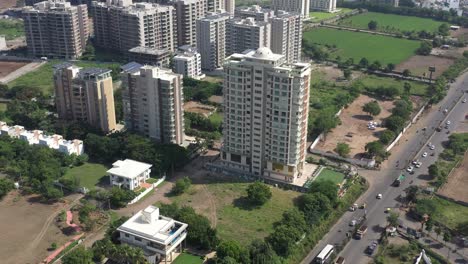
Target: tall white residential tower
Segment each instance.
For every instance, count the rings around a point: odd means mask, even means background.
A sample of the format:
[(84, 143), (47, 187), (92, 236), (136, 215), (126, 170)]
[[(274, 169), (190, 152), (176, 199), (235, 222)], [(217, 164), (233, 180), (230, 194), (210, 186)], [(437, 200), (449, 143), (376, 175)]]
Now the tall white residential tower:
[(201, 56), (201, 66), (203, 70), (212, 71), (221, 68), (226, 54), (226, 22), (230, 17), (229, 13), (210, 13), (208, 16), (197, 21), (197, 46)]
[(284, 55), (287, 62), (291, 63), (300, 61), (301, 52), (302, 32), (302, 21), (301, 17), (297, 14), (293, 14), (282, 11), (278, 11), (277, 16), (270, 18), (271, 27), (271, 31), (273, 35), (271, 38), (271, 49), (273, 53), (280, 54)]

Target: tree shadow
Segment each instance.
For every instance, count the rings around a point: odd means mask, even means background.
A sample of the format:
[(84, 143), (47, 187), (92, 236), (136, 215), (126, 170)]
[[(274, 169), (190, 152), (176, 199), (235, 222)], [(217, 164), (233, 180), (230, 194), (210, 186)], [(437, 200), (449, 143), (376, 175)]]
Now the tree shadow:
[(260, 207), (261, 206), (252, 203), (245, 197), (244, 196), (242, 197), (236, 198), (233, 202), (234, 207), (236, 207), (243, 210), (251, 211)]
[(110, 183), (110, 179), (109, 176), (105, 175), (101, 177), (96, 185), (99, 187), (103, 188), (107, 188), (111, 187)]
[(373, 119), (372, 116), (368, 115), (362, 115), (356, 114), (358, 115), (353, 115), (352, 117), (359, 120), (370, 121), (374, 120)]
[(372, 226), (372, 231), (376, 233), (380, 233), (384, 231), (385, 229), (386, 228), (379, 226), (381, 225), (376, 225)]
[(433, 177), (428, 174), (420, 174), (416, 177), (421, 180), (430, 181), (434, 179)]
[(353, 156), (354, 159), (358, 159), (359, 160), (363, 158), (367, 158), (367, 153), (363, 152), (362, 153), (358, 153)]

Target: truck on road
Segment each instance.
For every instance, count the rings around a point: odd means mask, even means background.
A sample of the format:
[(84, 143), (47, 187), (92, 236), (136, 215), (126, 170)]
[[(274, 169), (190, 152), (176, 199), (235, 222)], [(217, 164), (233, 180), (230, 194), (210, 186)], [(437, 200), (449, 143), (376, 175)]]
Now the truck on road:
[(364, 224), (356, 231), (355, 236), (356, 239), (362, 239), (362, 238), (365, 234), (366, 233), (368, 228), (367, 225)]
[(393, 184), (395, 187), (399, 187), (401, 184), (406, 178), (406, 176), (402, 174), (400, 174), (395, 180)]

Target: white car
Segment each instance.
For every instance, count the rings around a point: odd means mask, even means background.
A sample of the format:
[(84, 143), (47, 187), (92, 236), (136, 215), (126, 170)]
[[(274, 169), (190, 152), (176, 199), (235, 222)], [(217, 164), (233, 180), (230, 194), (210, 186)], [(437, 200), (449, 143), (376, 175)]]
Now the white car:
[(416, 168), (420, 168), (422, 165), (421, 161), (420, 163), (419, 161), (415, 166)]
[(462, 101), (462, 103), (466, 103), (467, 101), (467, 99), (465, 97)]
[(447, 122), (446, 120), (446, 125), (450, 125), (451, 123), (451, 121), (449, 119)]
[(433, 146), (432, 144), (430, 147), (430, 150), (434, 150), (435, 148), (434, 144)]
[(378, 199), (382, 199), (382, 194), (379, 194), (375, 197)]
[(351, 226), (355, 226), (357, 222), (356, 220), (352, 220), (349, 224)]
[(409, 172), (411, 172), (415, 169), (414, 168), (413, 166), (409, 166), (406, 170)]
[(425, 157), (423, 158), (427, 157), (428, 153), (426, 152), (425, 151), (422, 155), (422, 157)]

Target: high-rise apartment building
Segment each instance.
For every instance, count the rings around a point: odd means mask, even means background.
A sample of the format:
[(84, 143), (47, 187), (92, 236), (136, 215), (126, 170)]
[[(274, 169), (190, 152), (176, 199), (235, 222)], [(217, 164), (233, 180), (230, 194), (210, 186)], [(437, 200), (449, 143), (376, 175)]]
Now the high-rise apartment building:
[(197, 46), (201, 56), (201, 66), (203, 70), (212, 71), (222, 67), (226, 53), (226, 21), (230, 18), (230, 13), (210, 13), (207, 17), (197, 20)]
[(310, 9), (313, 10), (317, 10), (327, 12), (335, 12), (336, 10), (336, 0), (310, 0)]
[(177, 46), (177, 41), (175, 37), (177, 33), (176, 14), (175, 8), (171, 6), (148, 3), (138, 3), (132, 4), (130, 0), (110, 0), (104, 3), (93, 1), (91, 11), (93, 15), (93, 19), (95, 39), (97, 45), (103, 48), (110, 49), (126, 53), (131, 49), (137, 46), (160, 49), (164, 49), (174, 52)]
[(206, 0), (207, 2), (207, 12), (214, 12), (222, 10), (225, 10), (225, 0)]
[(243, 19), (251, 17), (258, 21), (268, 22), (270, 18), (274, 17), (276, 15), (275, 14), (274, 10), (270, 9), (264, 8), (258, 5), (251, 5), (253, 6), (243, 7), (239, 7), (235, 9), (235, 17)]
[(196, 23), (197, 19), (205, 17), (207, 12), (207, 0), (177, 0), (173, 2), (173, 4), (177, 13), (177, 30), (178, 46), (187, 45), (197, 46), (196, 42), (197, 40)]
[(300, 61), (301, 52), (302, 34), (302, 20), (299, 14), (294, 14), (288, 13), (284, 11), (278, 11), (278, 14), (274, 17), (270, 18), (271, 28), (271, 32), (275, 35), (271, 37), (271, 49), (273, 53), (277, 54), (281, 54), (285, 56), (286, 62), (291, 63)]
[(125, 125), (128, 129), (142, 134), (159, 142), (165, 143), (182, 144), (184, 139), (183, 99), (182, 82), (182, 75), (173, 73), (171, 70), (164, 69), (152, 66), (143, 66), (136, 63), (130, 63), (122, 67), (123, 104), (124, 112)]
[(188, 77), (196, 79), (200, 79), (206, 76), (202, 74), (201, 63), (201, 56), (199, 52), (195, 48), (191, 46), (186, 45), (180, 47), (173, 58), (173, 71), (176, 73), (181, 74), (185, 77)]
[(236, 53), (241, 53), (248, 49), (253, 49), (255, 50), (261, 47), (270, 47), (270, 42), (271, 26), (269, 22), (257, 21), (256, 22), (254, 18), (250, 17), (249, 18), (241, 19), (237, 18), (231, 19), (226, 22), (226, 56)]
[(88, 21), (88, 13), (86, 5), (72, 6), (64, 0), (48, 0), (36, 4), (32, 7), (28, 6), (23, 9), (24, 26), (28, 52), (30, 56), (41, 57), (53, 57), (70, 59), (74, 59), (81, 56), (85, 48), (89, 36)]
[(232, 16), (234, 15), (235, 11), (235, 0), (224, 0), (225, 7), (224, 10)]
[(105, 132), (110, 132), (116, 128), (115, 108), (114, 104), (113, 87), (111, 75), (111, 70), (96, 68), (81, 68), (69, 63), (64, 63), (54, 66), (54, 73), (55, 96), (58, 115), (60, 119), (86, 122), (95, 127), (100, 129)]
[(264, 47), (257, 50), (242, 54), (235, 54), (227, 58), (224, 67), (224, 108), (223, 141), (221, 156), (221, 163), (224, 170), (233, 174), (263, 177), (268, 179), (293, 183), (302, 175), (306, 150), (306, 146), (310, 77), (310, 64), (304, 63), (286, 64), (284, 56), (272, 53), (270, 49)]
[(310, 6), (310, 0), (272, 0), (272, 7), (276, 12), (282, 10), (288, 12), (295, 13), (299, 13), (303, 19), (307, 19), (309, 18)]

